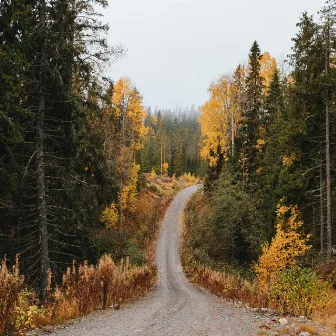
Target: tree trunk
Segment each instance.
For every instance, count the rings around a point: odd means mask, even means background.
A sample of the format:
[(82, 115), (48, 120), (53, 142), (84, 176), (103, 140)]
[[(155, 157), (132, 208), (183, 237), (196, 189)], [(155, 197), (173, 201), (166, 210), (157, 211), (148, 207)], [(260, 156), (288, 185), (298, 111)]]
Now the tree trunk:
[[(327, 208), (327, 257), (330, 258), (332, 257), (332, 216), (331, 181), (331, 174), (330, 151), (330, 132), (329, 109), (329, 90), (327, 86), (325, 94), (326, 95), (325, 100), (325, 118), (326, 126), (325, 124), (326, 130), (326, 186)], [(329, 74), (329, 67), (330, 45), (330, 40), (329, 21), (326, 25), (326, 43), (325, 66), (325, 71), (327, 82), (329, 82), (328, 78)]]
[(166, 162), (166, 146), (164, 142), (163, 151), (163, 160), (165, 164)]
[(232, 111), (231, 116), (231, 134), (232, 150), (232, 158), (234, 155), (234, 149), (235, 151), (234, 144), (235, 140), (234, 127), (234, 116)]
[(322, 152), (321, 150), (320, 161), (320, 247), (321, 259), (325, 258), (324, 257), (324, 215), (323, 210), (324, 206), (323, 197), (323, 163)]
[[(123, 227), (123, 209), (122, 197), (120, 197), (119, 204), (119, 232), (120, 248), (121, 250), (122, 243)], [(123, 186), (121, 183), (121, 191), (122, 193)]]
[(48, 284), (49, 261), (48, 250), (48, 231), (47, 220), (46, 197), (44, 154), (44, 126), (45, 104), (46, 77), (45, 74), (46, 69), (45, 65), (46, 61), (46, 1), (41, 1), (40, 19), (41, 33), (41, 46), (40, 69), (40, 84), (39, 101), (36, 124), (37, 133), (36, 140), (36, 162), (37, 184), (37, 201), (38, 221), (39, 243), (40, 253), (39, 258), (41, 275), (40, 273), (40, 292), (41, 300), (45, 301), (47, 296)]
[(162, 141), (163, 143), (162, 137), (162, 133), (161, 136), (161, 156), (160, 154), (161, 162), (161, 177), (163, 174), (163, 145)]

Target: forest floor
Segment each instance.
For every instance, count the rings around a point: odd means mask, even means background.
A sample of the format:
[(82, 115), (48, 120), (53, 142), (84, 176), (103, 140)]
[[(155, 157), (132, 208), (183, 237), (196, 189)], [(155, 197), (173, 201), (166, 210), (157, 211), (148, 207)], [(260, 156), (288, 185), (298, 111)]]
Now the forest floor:
[(75, 320), (68, 324), (47, 330), (48, 334), (54, 336), (97, 336), (118, 335), (123, 336), (144, 335), (148, 336), (161, 335), (167, 336), (172, 335), (217, 335), (233, 336), (244, 335), (314, 335), (309, 333), (305, 334), (295, 330), (293, 321), (289, 320), (288, 326), (279, 324), (277, 315), (267, 310), (262, 311), (248, 308), (241, 303), (225, 301), (189, 284), (182, 270), (179, 252), (183, 210), (187, 201), (197, 191), (197, 186), (192, 186), (179, 192), (169, 207), (164, 218), (158, 241), (156, 255), (159, 276), (159, 280), (155, 288), (144, 298), (116, 309), (97, 312)]

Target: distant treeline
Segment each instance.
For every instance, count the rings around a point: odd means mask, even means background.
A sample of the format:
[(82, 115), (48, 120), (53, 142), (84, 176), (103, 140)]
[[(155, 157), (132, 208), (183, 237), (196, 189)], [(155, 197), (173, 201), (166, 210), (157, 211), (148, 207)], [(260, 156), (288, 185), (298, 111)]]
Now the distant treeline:
[(190, 108), (180, 108), (172, 110), (160, 110), (150, 111), (145, 120), (145, 124), (150, 130), (144, 144), (144, 148), (140, 151), (139, 155), (141, 167), (144, 172), (150, 172), (153, 170), (157, 173), (162, 173), (162, 164), (168, 163), (168, 172), (170, 176), (174, 175), (179, 176), (186, 172), (197, 175), (205, 175), (205, 164), (200, 155), (200, 139), (201, 133), (199, 121), (199, 111), (192, 107)]

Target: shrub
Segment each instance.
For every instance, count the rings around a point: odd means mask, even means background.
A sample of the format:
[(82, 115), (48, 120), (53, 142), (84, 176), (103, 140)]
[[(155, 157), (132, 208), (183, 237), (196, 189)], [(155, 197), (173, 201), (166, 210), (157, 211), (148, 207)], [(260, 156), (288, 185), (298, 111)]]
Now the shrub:
[(326, 282), (320, 280), (315, 272), (310, 269), (298, 267), (280, 271), (276, 279), (271, 286), (270, 291), (271, 298), (274, 302), (278, 310), (283, 314), (302, 315), (310, 317), (314, 311), (323, 308), (327, 305), (330, 292), (330, 285)]
[(33, 291), (29, 290), (26, 288), (20, 291), (16, 305), (12, 315), (11, 324), (13, 329), (22, 331), (27, 330), (34, 328), (39, 325), (45, 324), (49, 319), (48, 313), (49, 313), (48, 309), (42, 307), (38, 305), (38, 299), (37, 294)]
[(131, 242), (129, 242), (125, 250), (124, 254), (128, 256), (129, 256), (130, 260), (131, 260), (132, 264), (139, 266), (144, 265), (146, 262), (146, 257), (143, 251), (135, 244)]
[(270, 244), (265, 244), (262, 249), (262, 253), (255, 268), (259, 281), (262, 287), (268, 290), (269, 286), (275, 279), (279, 271), (296, 267), (297, 263), (297, 258), (303, 256), (312, 247), (307, 244), (310, 236), (300, 232), (303, 225), (300, 212), (296, 206), (282, 206), (278, 205), (277, 216), (276, 234)]
[[(279, 310), (282, 314), (287, 314), (311, 316), (313, 312), (320, 312), (319, 316), (322, 321), (328, 318), (329, 324), (334, 326), (336, 322), (331, 322), (335, 316), (334, 309), (336, 300), (329, 302), (328, 298), (333, 296), (330, 291), (331, 286), (327, 281), (322, 281), (316, 273), (310, 269), (297, 268), (297, 257), (301, 256), (309, 249), (309, 245), (306, 244), (309, 236), (302, 234), (298, 230), (302, 224), (299, 213), (296, 207), (279, 207), (277, 233), (270, 246), (264, 247), (263, 256), (259, 259), (258, 270), (263, 267), (260, 279), (256, 278), (250, 272), (245, 278), (234, 271), (223, 271), (222, 263), (214, 263), (210, 253), (215, 238), (209, 239), (209, 233), (213, 224), (209, 211), (210, 207), (200, 193), (196, 193), (186, 206), (184, 240), (182, 255), (183, 266), (187, 276), (192, 282), (201, 286), (218, 296), (233, 300), (239, 300), (255, 307), (267, 307)], [(225, 191), (232, 190), (232, 195), (222, 194), (223, 204), (218, 204), (224, 212), (233, 208), (226, 207), (225, 195), (230, 199), (240, 192), (233, 186), (226, 186)], [(226, 224), (228, 219), (222, 216), (220, 220)], [(230, 218), (235, 218), (232, 213)], [(234, 207), (234, 201), (230, 204)]]
[(148, 185), (148, 189), (153, 192), (161, 196), (165, 193), (163, 192), (162, 188), (154, 183), (152, 183)]

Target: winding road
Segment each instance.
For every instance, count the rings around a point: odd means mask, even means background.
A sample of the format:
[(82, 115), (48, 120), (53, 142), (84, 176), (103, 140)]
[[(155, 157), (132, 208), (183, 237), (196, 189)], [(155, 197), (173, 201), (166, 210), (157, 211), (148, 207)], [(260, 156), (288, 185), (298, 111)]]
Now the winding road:
[(146, 297), (132, 304), (127, 305), (118, 310), (110, 310), (91, 315), (77, 320), (68, 327), (54, 330), (50, 335), (59, 336), (100, 336), (115, 335), (125, 336), (142, 335), (146, 336), (167, 335), (181, 336), (188, 335), (223, 335), (227, 336), (242, 335), (257, 335), (258, 327), (252, 312), (241, 308), (237, 308), (232, 304), (197, 289), (189, 284), (182, 270), (179, 253), (179, 242), (181, 227), (181, 217), (186, 202), (197, 189), (195, 185), (179, 192), (168, 209), (162, 225), (157, 247), (157, 261), (159, 273), (159, 281), (155, 290), (151, 291)]

